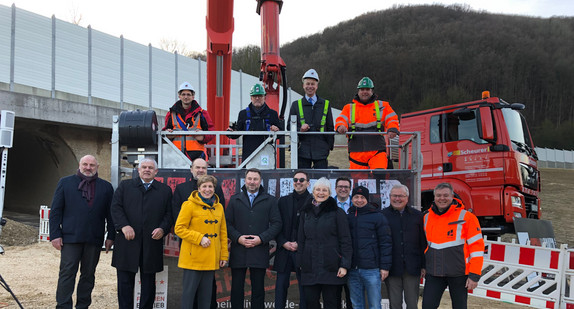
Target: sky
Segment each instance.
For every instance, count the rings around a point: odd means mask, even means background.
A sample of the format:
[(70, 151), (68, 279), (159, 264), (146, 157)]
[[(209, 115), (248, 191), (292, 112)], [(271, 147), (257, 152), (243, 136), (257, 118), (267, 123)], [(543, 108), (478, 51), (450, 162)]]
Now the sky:
[[(79, 19), (79, 25), (85, 27), (89, 25), (94, 29), (118, 37), (122, 34), (125, 39), (152, 46), (159, 47), (162, 40), (176, 41), (188, 51), (203, 52), (206, 48), (207, 36), (205, 28), (207, 0), (165, 0), (161, 1), (105, 0), (0, 0), (0, 4), (7, 6), (14, 4), (19, 8), (48, 17), (54, 16), (59, 19), (70, 22)], [(431, 1), (409, 0), (398, 1), (378, 0), (349, 1), (343, 0), (284, 0), (279, 23), (281, 45), (299, 38), (320, 32), (325, 28), (356, 17), (369, 12), (383, 10), (399, 5), (436, 4), (466, 4), (473, 10), (514, 15), (523, 15), (537, 17), (566, 16), (574, 17), (574, 0), (435, 0)], [(249, 45), (261, 45), (261, 17), (256, 13), (256, 0), (234, 0), (234, 22), (233, 47), (241, 47)]]

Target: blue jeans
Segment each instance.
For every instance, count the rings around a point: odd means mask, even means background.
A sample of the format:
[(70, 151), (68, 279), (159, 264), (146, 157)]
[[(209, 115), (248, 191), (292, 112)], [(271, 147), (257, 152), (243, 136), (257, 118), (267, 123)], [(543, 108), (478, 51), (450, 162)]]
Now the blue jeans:
[[(348, 284), (351, 296), (352, 305), (354, 309), (364, 309), (368, 300), (369, 309), (381, 309), (381, 278), (379, 269), (350, 269), (348, 276)], [(366, 300), (364, 295), (364, 293), (366, 291)]]

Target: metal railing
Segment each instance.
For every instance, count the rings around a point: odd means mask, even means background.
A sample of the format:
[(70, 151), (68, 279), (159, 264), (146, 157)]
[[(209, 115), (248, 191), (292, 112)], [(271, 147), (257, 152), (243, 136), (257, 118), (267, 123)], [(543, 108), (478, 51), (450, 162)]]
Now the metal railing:
[[(271, 155), (276, 157), (277, 150), (282, 149), (289, 151), (290, 157), (288, 169), (298, 169), (298, 143), (299, 135), (339, 135), (335, 132), (296, 132), (296, 117), (292, 117), (291, 130), (281, 130), (276, 132), (264, 131), (200, 131), (196, 132), (186, 131), (178, 131), (174, 132), (162, 131), (157, 132), (158, 136), (157, 144), (144, 147), (126, 147), (120, 145), (119, 136), (119, 124), (115, 120), (112, 135), (112, 183), (119, 183), (122, 174), (131, 174), (136, 163), (145, 157), (151, 156), (156, 158), (160, 169), (189, 169), (191, 162), (181, 150), (169, 138), (173, 136), (215, 135), (215, 143), (206, 146), (212, 156), (210, 160), (216, 171), (235, 170), (250, 167), (250, 163), (256, 161), (268, 145), (272, 145)], [(393, 158), (398, 164), (394, 170), (409, 170), (415, 178), (415, 185), (414, 192), (420, 192), (420, 180), (422, 168), (422, 158), (419, 132), (401, 132), (401, 137), (397, 144), (393, 143), (387, 143), (387, 153), (394, 153), (397, 158)], [(232, 135), (251, 136), (255, 135), (268, 137), (244, 162), (239, 162), (239, 153), (240, 145), (222, 144), (222, 139)], [(346, 134), (361, 135), (387, 135), (387, 132), (350, 132)], [(415, 205), (420, 205), (420, 194), (412, 194), (415, 198)], [(120, 159), (131, 157), (128, 164), (121, 165)], [(275, 144), (276, 140), (285, 137), (285, 144)], [(269, 164), (268, 169), (279, 169), (275, 163)], [(347, 168), (336, 169), (344, 172), (355, 171)], [(339, 144), (336, 148), (346, 148), (345, 144)], [(231, 163), (235, 167), (228, 167)]]

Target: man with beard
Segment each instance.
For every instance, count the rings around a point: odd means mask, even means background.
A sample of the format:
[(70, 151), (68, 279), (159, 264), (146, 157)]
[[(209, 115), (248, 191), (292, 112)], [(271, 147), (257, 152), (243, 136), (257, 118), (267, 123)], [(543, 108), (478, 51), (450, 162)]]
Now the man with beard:
[[(300, 211), (310, 194), (308, 190), (309, 184), (308, 174), (304, 171), (300, 170), (295, 172), (293, 179), (293, 185), (294, 189), (292, 193), (279, 199), (279, 209), (283, 226), (276, 238), (277, 244), (277, 249), (274, 264), (274, 269), (277, 273), (275, 296), (275, 308), (285, 309), (288, 291), (290, 283), (291, 272), (295, 271), (299, 283), (301, 277), (300, 269), (296, 269), (295, 265), (296, 255), (298, 248), (297, 237), (300, 215)], [(303, 287), (299, 284), (300, 308), (306, 309), (305, 302), (305, 296)]]
[[(204, 131), (213, 130), (214, 126), (212, 121), (207, 111), (202, 109), (198, 103), (194, 98), (195, 92), (190, 83), (185, 82), (180, 85), (178, 93), (179, 100), (172, 106), (166, 115), (164, 128), (162, 130), (171, 132), (176, 131)], [(182, 135), (180, 136), (170, 136), (173, 140), (174, 145), (184, 153), (192, 161), (197, 158), (207, 159), (205, 145), (213, 139), (213, 135)]]
[(228, 237), (231, 241), (229, 266), (232, 274), (231, 299), (231, 305), (232, 309), (244, 308), (244, 289), (246, 272), (249, 267), (252, 290), (251, 309), (263, 309), (265, 296), (264, 281), (266, 270), (269, 266), (269, 242), (277, 236), (281, 229), (282, 224), (276, 198), (266, 193), (262, 185), (261, 173), (257, 168), (247, 169), (245, 176), (245, 183), (241, 192), (232, 196), (225, 212), (228, 230)]
[(95, 272), (99, 259), (104, 237), (106, 225), (109, 232), (105, 241), (106, 254), (114, 243), (115, 235), (110, 209), (114, 189), (110, 183), (99, 178), (97, 173), (99, 165), (94, 156), (86, 155), (80, 159), (79, 167), (75, 175), (62, 178), (58, 183), (52, 202), (49, 221), (50, 225), (50, 237), (53, 247), (60, 251), (60, 268), (56, 294), (57, 308), (73, 308), (73, 302), (72, 297), (78, 269), (81, 263), (81, 273), (77, 287), (76, 308), (88, 308), (91, 303), (91, 295), (95, 282)]
[[(266, 96), (265, 88), (261, 84), (257, 83), (250, 89), (250, 98), (251, 102), (247, 108), (240, 111), (238, 115), (238, 119), (236, 123), (228, 128), (227, 131), (271, 131), (276, 132), (282, 129), (277, 112), (269, 107), (265, 102)], [(243, 135), (242, 156), (242, 161), (244, 161), (267, 139), (268, 135)], [(241, 135), (229, 135), (229, 138), (234, 139), (238, 139)]]
[(396, 137), (399, 132), (399, 124), (398, 117), (388, 102), (378, 100), (376, 94), (374, 94), (374, 82), (368, 77), (363, 77), (358, 84), (358, 92), (352, 102), (345, 106), (336, 120), (335, 126), (338, 133), (343, 134), (350, 132), (348, 135), (348, 147), (350, 166), (351, 169), (386, 169), (388, 164), (385, 139), (383, 135), (353, 135), (354, 132), (387, 132), (389, 139)]

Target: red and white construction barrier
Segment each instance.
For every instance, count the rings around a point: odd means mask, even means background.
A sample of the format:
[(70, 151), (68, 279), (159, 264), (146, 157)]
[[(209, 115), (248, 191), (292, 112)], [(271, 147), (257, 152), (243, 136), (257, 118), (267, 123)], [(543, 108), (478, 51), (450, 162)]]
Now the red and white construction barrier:
[(562, 276), (561, 303), (561, 308), (574, 309), (574, 292), (571, 285), (574, 281), (574, 249), (566, 250), (565, 256), (564, 267), (564, 272)]
[(562, 286), (565, 282), (563, 278), (563, 267), (567, 249), (565, 245), (560, 249), (500, 242), (500, 241), (485, 241), (485, 249), (484, 262), (481, 279), (477, 288), (468, 292), (475, 296), (493, 299), (539, 308), (560, 308)]
[(49, 217), (50, 209), (49, 207), (45, 205), (41, 205), (39, 213), (40, 214), (39, 229), (39, 234), (38, 241), (50, 241), (49, 236)]
[(164, 254), (165, 256), (174, 257), (178, 257), (180, 252), (179, 241), (179, 237), (172, 233), (169, 233), (164, 239)]

